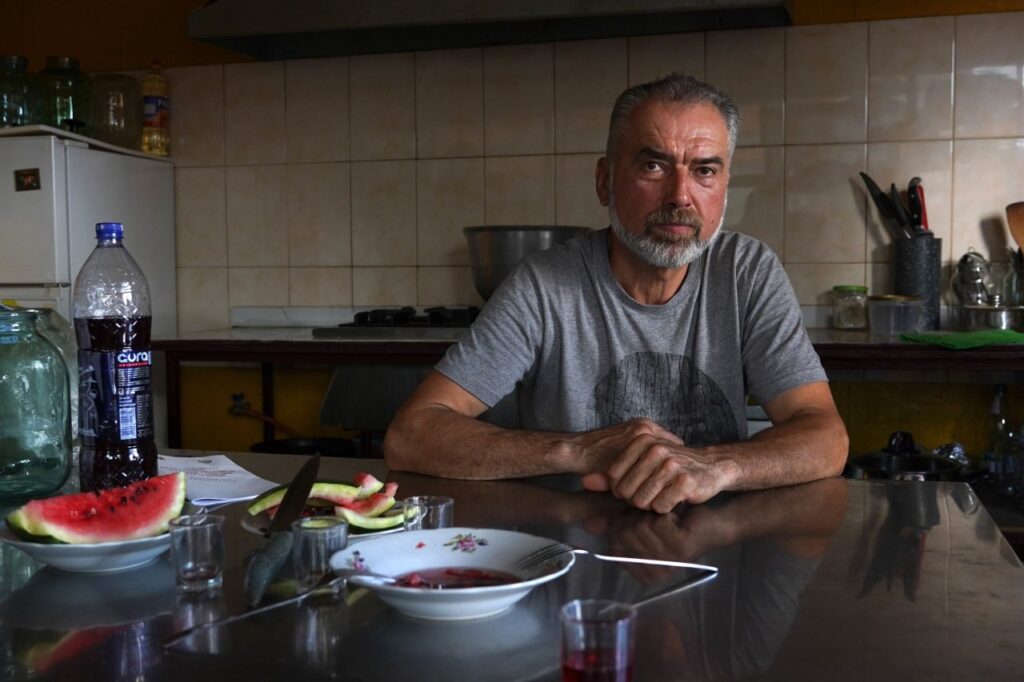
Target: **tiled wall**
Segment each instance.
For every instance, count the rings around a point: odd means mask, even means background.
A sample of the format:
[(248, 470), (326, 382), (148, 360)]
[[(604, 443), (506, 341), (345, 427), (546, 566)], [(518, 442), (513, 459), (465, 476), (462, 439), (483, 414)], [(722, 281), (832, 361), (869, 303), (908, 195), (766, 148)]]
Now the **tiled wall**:
[(1024, 195), (1024, 13), (1001, 13), (457, 50), (172, 69), (172, 152), (176, 167), (179, 327), (184, 331), (228, 326), (230, 308), (242, 306), (325, 307), (480, 303), (472, 284), (462, 227), (479, 224), (579, 224), (602, 228), (608, 221), (593, 192), (593, 167), (603, 149), (610, 106), (622, 88), (676, 70), (703, 77), (735, 97), (745, 121), (733, 163), (727, 226), (761, 238), (780, 254), (810, 320), (822, 320), (833, 284), (865, 283), (876, 293), (891, 292), (891, 247), (857, 175), (864, 170), (881, 183), (904, 185), (915, 174), (923, 179), (931, 228), (942, 240), (947, 266), (972, 247), (994, 260), (1006, 261), (1005, 205)]

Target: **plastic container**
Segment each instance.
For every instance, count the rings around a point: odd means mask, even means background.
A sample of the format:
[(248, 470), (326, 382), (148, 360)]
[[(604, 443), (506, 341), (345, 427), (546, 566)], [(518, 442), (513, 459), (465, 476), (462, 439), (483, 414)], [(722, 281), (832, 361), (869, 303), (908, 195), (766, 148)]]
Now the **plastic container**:
[(837, 329), (867, 329), (867, 287), (858, 285), (838, 285), (833, 288), (833, 327)]
[(90, 78), (79, 69), (78, 60), (70, 57), (51, 57), (47, 58), (45, 69), (36, 76), (36, 87), (40, 105), (39, 123), (85, 135), (92, 135), (92, 88)]
[(0, 59), (0, 127), (11, 127), (27, 125), (35, 122), (33, 118), (34, 92), (32, 78), (27, 71), (28, 59), (15, 55), (2, 55)]
[(130, 149), (140, 149), (142, 137), (142, 98), (140, 85), (137, 80), (127, 75), (113, 74), (96, 75), (93, 80), (94, 126), (94, 137), (105, 142)]
[(59, 490), (69, 475), (71, 464), (70, 389), (67, 369), (57, 348), (37, 331), (37, 316), (33, 311), (0, 311), (0, 500), (12, 502), (34, 497), (46, 496)]
[(148, 284), (141, 270), (123, 246), (123, 226), (119, 223), (98, 223), (96, 227), (97, 245), (83, 266), (75, 282), (73, 305), (74, 324), (78, 346), (79, 382), (79, 430), (81, 449), (79, 469), (82, 490), (93, 490), (119, 486), (157, 474), (157, 451), (153, 436), (150, 333), (151, 327), (151, 306)]
[(170, 156), (169, 113), (170, 83), (159, 62), (153, 62), (150, 70), (142, 80), (143, 113), (142, 132), (142, 151), (159, 156)]
[(868, 312), (871, 336), (881, 340), (898, 341), (901, 334), (922, 331), (922, 318), (924, 307), (924, 302), (921, 297), (915, 296), (887, 295), (869, 296), (868, 303)]

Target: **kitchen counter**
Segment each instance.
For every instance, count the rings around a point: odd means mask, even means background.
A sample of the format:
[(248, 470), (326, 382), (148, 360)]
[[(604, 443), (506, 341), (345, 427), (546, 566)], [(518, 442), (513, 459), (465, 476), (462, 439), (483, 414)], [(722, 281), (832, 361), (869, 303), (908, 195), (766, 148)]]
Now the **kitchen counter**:
[[(607, 494), (579, 491), (574, 476), (491, 482), (457, 481), (391, 472), (386, 478), (399, 484), (399, 495), (442, 494), (454, 496), (457, 525), (515, 529), (614, 554), (710, 563), (721, 570), (714, 580), (676, 592), (688, 574), (679, 570), (606, 563), (582, 555), (568, 575), (536, 591), (505, 615), (465, 624), (422, 622), (399, 616), (370, 593), (356, 589), (345, 602), (289, 606), (206, 630), (162, 650), (160, 644), (190, 626), (245, 612), (242, 585), (244, 561), (263, 540), (241, 528), (243, 505), (226, 507), (228, 568), (222, 597), (206, 600), (175, 596), (167, 558), (138, 570), (107, 576), (63, 574), (40, 568), (15, 549), (3, 547), (0, 561), (0, 666), (16, 678), (34, 675), (40, 680), (188, 679), (247, 680), (408, 679), (441, 680), (490, 679), (559, 681), (557, 606), (572, 598), (593, 595), (641, 604), (634, 680), (827, 680), (841, 682), (1020, 680), (1019, 651), (1024, 650), (1024, 568), (967, 484), (874, 482), (833, 479), (775, 490), (728, 495), (663, 516), (628, 508)], [(287, 482), (305, 458), (239, 453), (229, 455), (259, 476)], [(321, 464), (322, 477), (347, 479), (363, 469), (384, 477), (383, 463), (326, 457)]]

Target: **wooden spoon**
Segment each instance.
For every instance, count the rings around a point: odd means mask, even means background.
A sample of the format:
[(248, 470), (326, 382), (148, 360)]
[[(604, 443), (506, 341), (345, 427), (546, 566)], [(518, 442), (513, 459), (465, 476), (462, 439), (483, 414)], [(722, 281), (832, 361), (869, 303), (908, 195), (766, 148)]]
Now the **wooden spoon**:
[(1012, 236), (1020, 249), (1024, 252), (1024, 201), (1012, 203), (1006, 206), (1006, 211), (1009, 228)]

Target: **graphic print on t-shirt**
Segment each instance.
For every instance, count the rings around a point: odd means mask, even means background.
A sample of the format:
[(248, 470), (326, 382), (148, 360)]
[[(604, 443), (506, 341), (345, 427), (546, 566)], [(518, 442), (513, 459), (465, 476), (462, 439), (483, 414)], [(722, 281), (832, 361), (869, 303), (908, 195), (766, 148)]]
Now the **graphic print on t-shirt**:
[(641, 417), (649, 418), (678, 436), (689, 446), (702, 446), (739, 440), (739, 434), (735, 416), (725, 395), (713, 380), (696, 367), (689, 357), (667, 353), (641, 352), (626, 356), (596, 383), (594, 391), (595, 412), (599, 428)]

